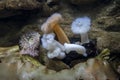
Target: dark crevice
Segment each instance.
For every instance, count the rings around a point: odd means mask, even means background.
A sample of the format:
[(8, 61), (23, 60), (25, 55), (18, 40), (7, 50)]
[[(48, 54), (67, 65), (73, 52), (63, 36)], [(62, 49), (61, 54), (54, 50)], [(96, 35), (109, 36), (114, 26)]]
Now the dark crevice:
[(5, 18), (0, 18), (0, 25), (1, 23), (0, 28), (0, 37), (1, 43), (0, 41), (0, 46), (9, 46), (17, 44), (20, 36), (20, 32), (23, 28), (24, 26), (30, 23), (32, 24), (33, 23), (37, 20), (38, 16), (36, 15), (38, 14), (40, 10), (36, 9), (34, 10), (18, 10), (22, 13), (21, 14), (7, 17)]
[(119, 16), (120, 8), (120, 6), (117, 6), (116, 4), (115, 8), (112, 9), (111, 12), (109, 12), (108, 16)]
[(108, 27), (104, 30), (111, 32), (120, 32), (120, 26), (118, 25), (112, 25)]
[[(84, 46), (86, 49), (87, 57), (84, 56), (79, 54), (75, 51), (72, 51), (68, 54), (66, 54), (66, 57), (62, 60), (63, 62), (71, 67), (72, 67), (77, 64), (81, 62), (83, 62), (90, 58), (97, 56), (98, 54), (97, 44), (95, 43), (97, 43), (96, 40), (92, 40), (88, 43), (86, 43), (81, 46)], [(78, 38), (73, 39), (75, 38), (70, 38), (70, 40), (72, 43), (76, 42), (80, 40), (80, 38), (76, 39)], [(76, 61), (77, 61), (77, 62), (76, 63)]]
[(54, 7), (55, 5), (59, 5), (59, 3), (55, 2), (51, 2), (47, 4), (50, 8)]
[(47, 1), (45, 0), (36, 0), (41, 3)]

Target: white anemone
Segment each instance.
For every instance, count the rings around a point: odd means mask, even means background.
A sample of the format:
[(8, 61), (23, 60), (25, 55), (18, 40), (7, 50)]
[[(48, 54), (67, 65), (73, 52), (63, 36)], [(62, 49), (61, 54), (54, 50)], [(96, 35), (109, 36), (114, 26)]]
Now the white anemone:
[(91, 20), (89, 17), (80, 17), (82, 18), (78, 18), (74, 21), (73, 22), (71, 26), (71, 29), (74, 34), (80, 34), (81, 36), (81, 43), (88, 43), (89, 41), (87, 32), (90, 30)]

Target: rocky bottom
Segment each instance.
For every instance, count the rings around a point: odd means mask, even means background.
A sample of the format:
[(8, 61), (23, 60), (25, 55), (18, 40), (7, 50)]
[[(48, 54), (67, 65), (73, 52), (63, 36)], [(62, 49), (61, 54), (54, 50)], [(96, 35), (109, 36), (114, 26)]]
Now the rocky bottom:
[[(39, 80), (81, 80), (79, 79), (86, 80), (118, 80), (119, 78), (119, 63), (116, 63), (119, 61), (119, 57), (118, 56), (114, 56), (113, 58), (113, 54), (110, 54), (110, 50), (106, 49), (104, 49), (100, 54), (98, 50), (91, 47), (92, 49), (89, 48), (88, 44), (83, 44), (86, 48), (87, 46), (87, 51), (90, 53), (87, 58), (80, 55), (73, 51), (68, 54), (67, 57), (62, 60), (63, 61), (54, 59), (52, 60), (51, 60), (46, 57), (39, 58), (42, 56), (37, 57), (33, 57), (26, 55), (20, 55), (19, 52), (19, 48), (18, 46), (6, 47), (5, 48), (1, 47), (0, 50), (1, 50), (0, 55), (0, 69), (1, 73), (0, 74), (1, 80)], [(92, 46), (93, 46), (90, 41), (89, 45)], [(92, 53), (95, 51), (94, 56)], [(114, 61), (114, 66), (113, 64)], [(112, 62), (112, 66), (111, 64)]]

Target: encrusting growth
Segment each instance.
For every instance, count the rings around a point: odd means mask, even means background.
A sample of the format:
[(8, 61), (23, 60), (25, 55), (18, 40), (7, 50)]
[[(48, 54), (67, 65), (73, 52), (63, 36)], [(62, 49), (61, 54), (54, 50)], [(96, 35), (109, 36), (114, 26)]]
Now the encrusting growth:
[(40, 38), (40, 34), (37, 32), (31, 31), (33, 32), (29, 32), (23, 35), (20, 40), (19, 42), (20, 50), (20, 54), (28, 54), (34, 57), (37, 56), (38, 56), (39, 51), (39, 47), (40, 43), (39, 45)]

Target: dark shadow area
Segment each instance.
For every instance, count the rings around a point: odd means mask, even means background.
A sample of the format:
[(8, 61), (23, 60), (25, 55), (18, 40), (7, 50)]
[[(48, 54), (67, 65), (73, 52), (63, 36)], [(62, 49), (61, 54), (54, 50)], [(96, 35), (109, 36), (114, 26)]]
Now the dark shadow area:
[(112, 25), (108, 27), (105, 29), (105, 30), (109, 32), (120, 32), (120, 26), (118, 25)]
[(0, 25), (1, 23), (0, 28), (0, 39), (1, 43), (0, 41), (0, 46), (9, 46), (14, 45), (18, 43), (18, 41), (20, 34), (19, 36), (21, 29), (22, 29), (24, 25), (28, 24), (28, 23), (30, 19), (31, 14), (26, 11), (27, 12), (22, 13), (24, 14), (12, 16), (5, 18), (0, 18)]
[[(63, 62), (71, 67), (72, 67), (81, 62), (83, 62), (90, 58), (92, 58), (98, 55), (98, 53), (97, 44), (95, 43), (97, 43), (96, 40), (90, 40), (90, 42), (89, 43), (85, 43), (81, 46), (84, 46), (86, 49), (87, 56), (86, 57), (77, 53), (76, 51), (72, 51), (68, 54), (66, 54), (66, 57), (62, 60)], [(80, 38), (69, 38), (72, 44), (73, 43), (74, 44), (76, 42), (80, 40)]]

